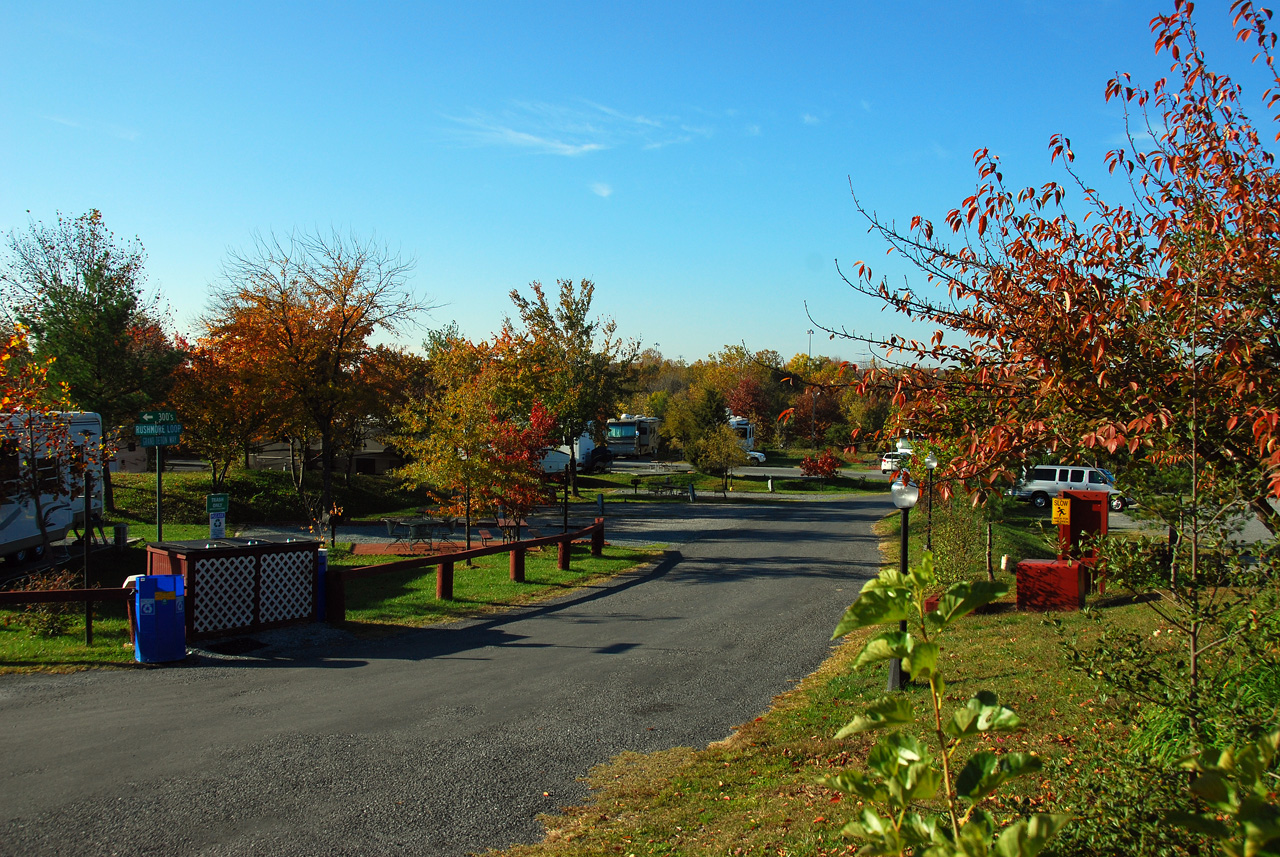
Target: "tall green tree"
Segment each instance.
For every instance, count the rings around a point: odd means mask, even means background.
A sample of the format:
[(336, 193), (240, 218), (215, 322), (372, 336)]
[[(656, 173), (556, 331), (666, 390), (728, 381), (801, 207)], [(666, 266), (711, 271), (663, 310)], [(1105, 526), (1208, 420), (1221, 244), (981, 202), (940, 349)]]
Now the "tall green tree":
[(638, 355), (638, 344), (618, 337), (614, 320), (592, 316), (591, 307), (595, 285), (585, 278), (575, 285), (571, 279), (558, 280), (558, 296), (554, 304), (548, 299), (540, 282), (530, 283), (531, 298), (513, 289), (510, 294), (520, 321), (506, 318), (501, 338), (512, 342), (508, 367), (512, 393), (522, 404), (520, 410), (528, 414), (534, 401), (541, 402), (554, 418), (558, 440), (570, 447), (570, 468), (573, 491), (577, 495), (573, 442), (588, 431), (599, 441), (603, 439), (607, 420), (616, 416), (631, 387), (632, 366)]
[[(52, 226), (33, 221), (25, 232), (10, 232), (1, 279), (6, 313), (27, 327), (37, 359), (57, 358), (50, 368), (50, 381), (65, 384), (73, 406), (100, 414), (107, 433), (133, 421), (138, 412), (164, 398), (183, 355), (183, 344), (167, 334), (157, 297), (146, 297), (142, 292), (144, 253), (139, 241), (119, 242), (105, 225), (100, 211), (93, 210), (73, 219), (60, 216)], [(104, 501), (108, 509), (115, 508), (109, 470), (104, 473)]]

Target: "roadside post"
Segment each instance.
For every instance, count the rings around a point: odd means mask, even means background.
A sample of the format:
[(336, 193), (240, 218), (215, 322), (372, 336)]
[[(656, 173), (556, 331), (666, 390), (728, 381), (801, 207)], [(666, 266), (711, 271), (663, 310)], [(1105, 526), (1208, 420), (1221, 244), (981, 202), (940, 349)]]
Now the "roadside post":
[(229, 495), (225, 493), (207, 495), (206, 502), (206, 510), (209, 516), (209, 539), (221, 539), (226, 537), (226, 516), (229, 509)]
[(156, 542), (163, 541), (162, 496), (163, 450), (167, 446), (179, 443), (182, 427), (177, 421), (176, 413), (172, 411), (153, 411), (140, 414), (138, 423), (134, 424), (134, 431), (143, 447), (156, 447)]

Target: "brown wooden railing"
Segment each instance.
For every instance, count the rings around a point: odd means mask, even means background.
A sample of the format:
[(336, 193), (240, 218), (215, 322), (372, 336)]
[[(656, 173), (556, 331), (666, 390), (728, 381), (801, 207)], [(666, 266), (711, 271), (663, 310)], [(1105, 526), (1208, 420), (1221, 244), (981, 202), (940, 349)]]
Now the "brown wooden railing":
[(346, 613), (346, 585), (348, 581), (391, 572), (436, 566), (436, 598), (449, 601), (453, 596), (453, 575), (455, 563), (494, 554), (509, 553), (509, 574), (512, 581), (523, 582), (525, 578), (525, 554), (530, 548), (557, 544), (557, 567), (561, 570), (569, 570), (570, 545), (574, 541), (590, 537), (592, 556), (602, 555), (604, 543), (604, 518), (597, 518), (594, 524), (580, 530), (532, 539), (494, 545), (427, 557), (418, 557), (384, 564), (337, 570), (331, 568), (326, 575), (326, 619), (331, 622), (344, 622)]
[(101, 588), (97, 589), (13, 591), (0, 592), (0, 606), (36, 603), (53, 603), (80, 602), (86, 604), (86, 645), (93, 645), (93, 618), (90, 606), (93, 602), (128, 601), (133, 597), (134, 592), (133, 588)]

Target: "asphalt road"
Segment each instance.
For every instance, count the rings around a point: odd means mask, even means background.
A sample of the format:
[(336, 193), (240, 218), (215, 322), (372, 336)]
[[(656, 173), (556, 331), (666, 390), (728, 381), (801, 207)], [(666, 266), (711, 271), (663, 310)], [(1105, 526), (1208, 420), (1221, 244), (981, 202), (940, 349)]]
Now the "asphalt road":
[(878, 561), (871, 523), (891, 509), (886, 497), (875, 496), (754, 504), (666, 504), (673, 518), (637, 508), (613, 521), (615, 533), (674, 544), (668, 558), (655, 567), (499, 618), (405, 633), (375, 641), (331, 640), (324, 648), (265, 649), (236, 660), (197, 658), (188, 666), (55, 676), (9, 676), (0, 680), (0, 855), (137, 855), (463, 854), (542, 837), (536, 815), (585, 798), (580, 776), (620, 752), (705, 745), (768, 708), (771, 698), (814, 669), (828, 655), (830, 630)]

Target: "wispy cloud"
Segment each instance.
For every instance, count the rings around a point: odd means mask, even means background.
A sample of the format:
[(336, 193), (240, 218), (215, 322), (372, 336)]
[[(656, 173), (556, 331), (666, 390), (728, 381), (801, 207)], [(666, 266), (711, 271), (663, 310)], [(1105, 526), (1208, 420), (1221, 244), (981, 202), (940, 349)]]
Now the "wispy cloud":
[(813, 114), (805, 113), (802, 118), (802, 121), (807, 125), (815, 125), (820, 124), (821, 120)]
[(865, 99), (859, 101), (861, 107), (865, 112), (870, 113), (872, 108), (872, 105), (870, 101)]
[(539, 153), (566, 156), (579, 156), (600, 150), (633, 147), (652, 149), (689, 142), (713, 134), (710, 127), (684, 125), (678, 116), (659, 116), (631, 113), (590, 101), (583, 101), (570, 105), (523, 101), (511, 103), (501, 111), (472, 110), (467, 115), (442, 117), (450, 124), (446, 132), (455, 139), (470, 145), (520, 148)]
[(746, 136), (760, 136), (761, 132), (761, 126), (758, 124), (748, 124), (745, 129)]
[(107, 136), (126, 141), (134, 141), (140, 136), (139, 132), (135, 129), (108, 123), (85, 122), (63, 116), (44, 114), (40, 118), (66, 127), (78, 129), (95, 134)]
[(591, 185), (592, 192), (603, 198), (607, 198), (612, 195), (613, 189), (611, 185), (603, 182), (597, 182)]

